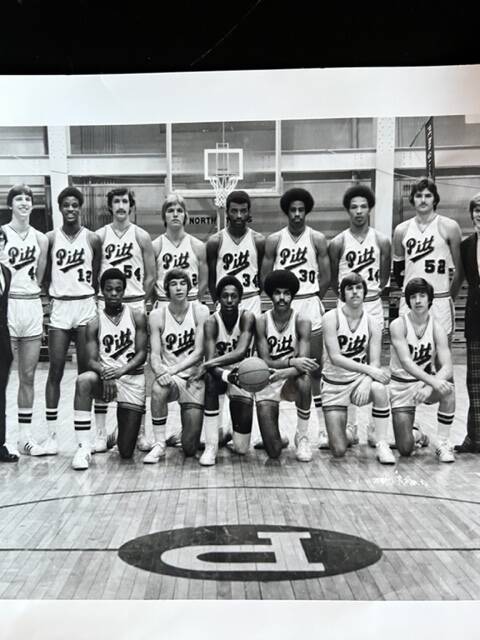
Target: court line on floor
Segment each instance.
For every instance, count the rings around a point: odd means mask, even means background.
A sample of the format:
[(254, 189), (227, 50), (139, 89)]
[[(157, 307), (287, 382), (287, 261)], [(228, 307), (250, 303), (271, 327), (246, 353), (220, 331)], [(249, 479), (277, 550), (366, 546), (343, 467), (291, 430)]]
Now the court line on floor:
[(127, 490), (108, 492), (77, 494), (70, 496), (59, 496), (2, 505), (0, 505), (0, 510), (10, 508), (26, 506), (58, 501), (81, 499), (88, 497), (101, 497), (122, 495), (145, 494), (179, 491), (244, 490), (269, 490), (276, 491), (280, 490), (291, 491), (315, 491), (334, 492), (357, 493), (373, 495), (381, 495), (453, 502), (463, 504), (480, 505), (480, 501), (454, 497), (420, 494), (370, 490), (366, 489), (337, 488), (329, 487), (299, 486), (298, 485), (290, 486), (282, 485), (278, 486), (262, 485), (217, 486), (205, 485), (207, 486), (179, 487), (175, 487), (156, 489), (149, 489)]

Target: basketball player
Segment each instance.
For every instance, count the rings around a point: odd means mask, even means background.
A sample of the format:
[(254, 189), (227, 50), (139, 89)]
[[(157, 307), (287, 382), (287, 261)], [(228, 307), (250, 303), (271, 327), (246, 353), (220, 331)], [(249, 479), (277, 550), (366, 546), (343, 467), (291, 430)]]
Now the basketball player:
[(207, 307), (188, 300), (188, 294), (192, 287), (191, 281), (187, 272), (175, 267), (166, 273), (163, 288), (170, 301), (167, 306), (161, 306), (151, 312), (149, 318), (151, 357), (151, 365), (155, 380), (152, 387), (151, 408), (153, 429), (156, 441), (152, 449), (144, 459), (144, 463), (157, 463), (165, 454), (166, 441), (165, 434), (169, 402), (178, 401), (181, 409), (181, 422), (182, 426), (181, 439), (183, 449), (186, 456), (194, 456), (199, 446), (203, 420), (205, 385), (203, 378), (193, 381), (189, 380), (193, 367), (203, 359), (203, 326), (209, 314)]
[(82, 470), (88, 468), (91, 456), (90, 432), (91, 422), (91, 407), (93, 398), (101, 398), (106, 404), (116, 399), (118, 430), (117, 444), (121, 458), (132, 458), (142, 417), (145, 410), (145, 379), (143, 367), (146, 358), (147, 342), (146, 318), (144, 313), (123, 303), (123, 298), (127, 283), (127, 278), (122, 270), (115, 268), (105, 270), (101, 277), (100, 286), (105, 306), (87, 326), (86, 345), (89, 370), (79, 375), (76, 383), (74, 403), (74, 424), (78, 447), (72, 463), (74, 469)]
[(7, 206), (12, 212), (11, 222), (3, 226), (7, 241), (5, 249), (6, 263), (12, 274), (9, 297), (8, 314), (8, 322), (13, 354), (17, 361), (19, 382), (17, 402), (18, 406), (18, 427), (19, 431), (18, 446), (20, 453), (33, 456), (47, 455), (51, 452), (49, 448), (39, 445), (32, 436), (31, 427), (34, 397), (34, 378), (40, 354), (43, 326), (43, 311), (40, 295), (40, 284), (43, 280), (47, 261), (48, 241), (45, 235), (32, 227), (29, 222), (34, 201), (31, 188), (24, 183), (11, 188), (7, 196)]
[[(289, 220), (287, 226), (267, 237), (262, 268), (263, 280), (272, 270), (286, 269), (295, 274), (299, 281), (299, 290), (292, 303), (292, 307), (310, 320), (312, 333), (310, 347), (312, 357), (318, 361), (318, 369), (312, 373), (312, 392), (319, 425), (323, 425), (324, 420), (322, 410), (320, 388), (321, 367), (323, 343), (322, 338), (322, 317), (324, 309), (321, 299), (325, 294), (330, 284), (330, 263), (328, 255), (326, 238), (323, 234), (306, 225), (306, 216), (313, 210), (314, 201), (310, 193), (302, 188), (293, 188), (284, 193), (280, 201), (280, 207)], [(324, 429), (320, 426), (320, 442), (327, 440), (323, 433)]]
[[(391, 264), (391, 240), (370, 226), (370, 213), (375, 205), (375, 195), (369, 187), (362, 185), (355, 185), (346, 190), (343, 199), (343, 205), (350, 219), (349, 227), (333, 238), (328, 247), (331, 267), (331, 286), (333, 291), (339, 292), (339, 282), (350, 272), (359, 273), (368, 287), (363, 305), (369, 316), (378, 322), (379, 329), (383, 332), (384, 322), (383, 310), (381, 295), (389, 280)], [(357, 426), (357, 406), (351, 403), (347, 410), (347, 437), (352, 444), (358, 443)], [(374, 446), (373, 424), (368, 425), (368, 441)], [(321, 439), (320, 448), (328, 448), (328, 443)]]
[[(442, 325), (451, 339), (454, 328), (454, 310), (453, 301), (458, 293), (462, 282), (462, 274), (460, 248), (462, 236), (460, 228), (456, 221), (435, 212), (440, 200), (436, 184), (429, 178), (423, 178), (411, 188), (410, 203), (415, 207), (416, 213), (414, 217), (399, 224), (394, 230), (393, 243), (394, 258), (393, 268), (396, 281), (403, 290), (399, 313), (401, 315), (408, 312), (404, 291), (410, 279), (417, 277), (425, 278), (434, 288), (434, 298), (431, 312)], [(450, 283), (449, 267), (454, 267), (454, 275)]]
[[(132, 212), (136, 204), (133, 192), (125, 187), (118, 187), (107, 193), (107, 206), (112, 216), (112, 223), (104, 226), (96, 232), (102, 242), (102, 259), (100, 276), (109, 268), (120, 268), (126, 277), (127, 283), (123, 302), (128, 305), (131, 309), (145, 312), (145, 306), (151, 298), (155, 279), (155, 258), (151, 239), (149, 233), (135, 224), (131, 220)], [(95, 411), (97, 436), (103, 440), (106, 434), (106, 424), (107, 405), (102, 402), (95, 402)], [(144, 419), (142, 422), (137, 445), (140, 451), (148, 451), (152, 448), (145, 434)], [(99, 295), (99, 308), (103, 308), (103, 296)]]
[[(47, 443), (51, 453), (57, 453), (56, 429), (60, 394), (60, 386), (63, 376), (68, 347), (73, 336), (76, 344), (77, 367), (79, 374), (87, 370), (86, 337), (86, 324), (97, 315), (95, 296), (97, 290), (102, 248), (100, 238), (81, 224), (81, 211), (84, 201), (83, 194), (74, 187), (67, 187), (58, 195), (58, 205), (64, 222), (61, 227), (47, 233), (49, 249), (46, 280), (50, 282), (49, 295), (52, 301), (49, 328), (49, 369), (45, 392), (46, 400), (46, 418), (50, 433)], [(106, 451), (106, 437), (96, 443), (100, 450)]]
[(453, 367), (446, 329), (430, 310), (434, 301), (434, 289), (425, 278), (411, 278), (405, 288), (405, 298), (409, 311), (392, 322), (390, 329), (392, 350), (390, 364), (392, 379), (390, 386), (390, 394), (394, 431), (398, 450), (402, 456), (410, 456), (417, 446), (413, 432), (413, 427), (416, 405), (423, 403), (430, 404), (439, 403), (437, 417), (437, 440), (436, 454), (440, 462), (455, 462), (453, 448), (449, 441), (450, 430), (454, 419), (455, 407), (455, 394), (453, 382)]
[(155, 294), (157, 301), (156, 306), (167, 306), (170, 302), (167, 293), (164, 288), (164, 279), (169, 270), (173, 268), (181, 269), (187, 273), (192, 284), (188, 297), (189, 301), (202, 301), (207, 290), (208, 277), (205, 244), (190, 234), (186, 232), (185, 228), (188, 222), (188, 215), (186, 203), (183, 197), (175, 193), (171, 193), (166, 198), (162, 206), (161, 213), (166, 231), (153, 241), (153, 245), (156, 264), (156, 273)]
[(254, 333), (255, 319), (253, 313), (239, 309), (243, 293), (243, 287), (239, 280), (233, 276), (225, 276), (216, 284), (215, 299), (219, 301), (220, 308), (207, 319), (204, 328), (204, 343), (205, 361), (192, 377), (194, 381), (205, 375), (205, 409), (204, 418), (205, 450), (199, 461), (203, 466), (215, 465), (219, 441), (218, 417), (219, 413), (219, 396), (226, 394), (229, 398), (230, 412), (233, 429), (232, 436), (232, 450), (241, 455), (246, 454), (249, 448), (251, 434), (253, 413), (253, 395), (239, 386), (235, 365), (251, 355), (251, 350)]
[(383, 464), (394, 464), (395, 459), (386, 440), (390, 415), (387, 386), (390, 375), (380, 368), (381, 346), (382, 337), (377, 320), (371, 317), (364, 308), (364, 302), (367, 292), (367, 284), (359, 273), (351, 272), (340, 281), (340, 299), (345, 304), (325, 313), (324, 320), (325, 359), (322, 374), (322, 400), (330, 447), (335, 458), (343, 457), (349, 444), (346, 431), (347, 409), (350, 403), (362, 406), (373, 402), (372, 413), (377, 440), (376, 447), (376, 458)]
[(297, 408), (297, 428), (295, 438), (296, 456), (299, 461), (308, 462), (313, 458), (308, 437), (311, 397), (311, 381), (310, 376), (318, 367), (318, 362), (309, 356), (310, 349), (311, 322), (292, 307), (292, 302), (299, 288), (298, 278), (289, 270), (275, 270), (266, 276), (263, 288), (272, 301), (274, 307), (256, 319), (256, 342), (259, 357), (263, 359), (272, 371), (269, 384), (255, 395), (258, 422), (265, 449), (270, 458), (278, 458), (283, 447), (279, 429), (279, 400), (294, 400)]
[(216, 286), (222, 277), (229, 275), (236, 277), (241, 283), (243, 288), (243, 294), (240, 306), (241, 310), (245, 309), (257, 316), (261, 314), (260, 287), (260, 276), (265, 247), (265, 240), (264, 236), (248, 227), (251, 220), (251, 201), (249, 195), (244, 191), (233, 191), (228, 196), (226, 202), (226, 216), (227, 226), (210, 237), (207, 243), (207, 255), (209, 282), (209, 290), (213, 301), (216, 302)]

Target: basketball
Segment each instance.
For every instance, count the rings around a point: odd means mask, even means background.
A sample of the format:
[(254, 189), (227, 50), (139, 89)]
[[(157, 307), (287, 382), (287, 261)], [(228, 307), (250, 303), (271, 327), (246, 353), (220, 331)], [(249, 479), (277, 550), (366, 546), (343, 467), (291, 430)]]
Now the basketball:
[(263, 389), (268, 383), (270, 372), (266, 363), (261, 359), (257, 357), (251, 357), (244, 360), (238, 367), (238, 375), (240, 386), (244, 389), (250, 392), (257, 392)]

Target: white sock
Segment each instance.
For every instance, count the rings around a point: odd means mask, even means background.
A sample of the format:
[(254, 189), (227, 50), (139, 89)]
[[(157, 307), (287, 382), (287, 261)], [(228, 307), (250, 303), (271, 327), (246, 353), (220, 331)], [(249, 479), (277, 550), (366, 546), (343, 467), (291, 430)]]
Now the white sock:
[(250, 445), (251, 433), (246, 434), (242, 434), (235, 431), (233, 431), (232, 436), (233, 443), (235, 450), (241, 453), (246, 453), (248, 450)]
[(297, 434), (299, 438), (308, 436), (308, 431), (310, 414), (310, 410), (304, 410), (297, 408)]
[(214, 446), (217, 451), (218, 447), (218, 413), (216, 409), (212, 411), (204, 411), (204, 424), (205, 446), (210, 445)]
[(95, 424), (97, 435), (102, 437), (106, 437), (106, 421), (108, 409), (108, 404), (106, 403), (95, 401), (94, 409), (95, 415)]
[(78, 445), (84, 447), (88, 449), (90, 447), (91, 419), (91, 411), (74, 410), (74, 427)]
[(152, 428), (154, 436), (155, 442), (162, 443), (164, 444), (166, 439), (166, 430), (167, 416), (157, 418), (152, 415)]
[(326, 432), (325, 421), (322, 406), (322, 401), (321, 394), (317, 396), (313, 396), (313, 400), (315, 408), (317, 414), (319, 429), (320, 432)]
[(372, 415), (375, 428), (375, 436), (377, 443), (381, 441), (386, 441), (388, 436), (388, 432), (390, 417), (390, 409), (388, 406), (383, 408), (372, 406)]
[(18, 425), (19, 439), (24, 443), (30, 441), (32, 438), (31, 430), (32, 416), (33, 412), (32, 408), (22, 408), (18, 407)]
[(58, 414), (58, 407), (52, 408), (46, 407), (46, 416), (47, 426), (49, 433), (52, 438), (56, 437)]
[(358, 410), (357, 406), (352, 403), (348, 405), (347, 412), (347, 424), (353, 425), (357, 425), (357, 420)]
[(437, 414), (437, 435), (439, 440), (447, 440), (449, 439), (451, 427), (454, 419), (454, 413), (446, 413), (438, 411)]

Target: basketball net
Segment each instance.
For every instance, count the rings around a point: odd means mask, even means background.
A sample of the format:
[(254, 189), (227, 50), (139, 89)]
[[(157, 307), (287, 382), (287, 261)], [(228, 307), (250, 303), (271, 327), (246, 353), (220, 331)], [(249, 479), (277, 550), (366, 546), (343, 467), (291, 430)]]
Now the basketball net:
[(215, 193), (215, 207), (224, 209), (226, 205), (227, 196), (236, 188), (238, 181), (238, 176), (227, 174), (219, 174), (208, 178)]

